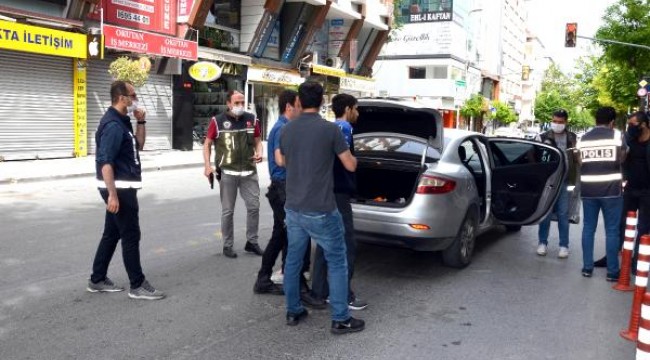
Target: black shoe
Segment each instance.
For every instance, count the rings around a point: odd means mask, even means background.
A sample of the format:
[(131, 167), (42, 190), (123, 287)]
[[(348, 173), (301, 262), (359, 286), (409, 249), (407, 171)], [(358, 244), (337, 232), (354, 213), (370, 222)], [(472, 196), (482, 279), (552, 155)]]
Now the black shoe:
[(619, 274), (617, 273), (615, 274), (607, 274), (606, 279), (609, 282), (617, 282), (619, 278)]
[(607, 267), (607, 259), (605, 255), (604, 257), (594, 262), (594, 267), (603, 268)]
[(354, 332), (358, 332), (364, 330), (365, 326), (365, 321), (351, 317), (344, 321), (332, 321), (331, 332), (334, 334), (344, 334)]
[(267, 294), (280, 295), (284, 295), (283, 287), (274, 283), (268, 278), (258, 278), (255, 284), (253, 289), (255, 294)]
[(586, 278), (592, 277), (593, 270), (583, 269), (582, 270), (582, 276), (584, 277), (588, 277)]
[(237, 254), (233, 249), (232, 247), (224, 247), (223, 250), (223, 255), (229, 258), (237, 258)]
[(302, 301), (304, 305), (316, 310), (321, 310), (326, 308), (327, 304), (325, 300), (323, 299), (319, 299), (313, 296), (310, 292), (305, 292), (307, 293), (301, 293), (300, 296)]
[(247, 242), (244, 249), (247, 252), (253, 253), (257, 255), (262, 256), (263, 255), (263, 251), (259, 246), (258, 244), (254, 244), (249, 242)]
[(287, 313), (286, 318), (286, 324), (289, 326), (294, 326), (298, 325), (299, 322), (308, 316), (308, 311), (304, 308), (303, 311), (297, 314)]

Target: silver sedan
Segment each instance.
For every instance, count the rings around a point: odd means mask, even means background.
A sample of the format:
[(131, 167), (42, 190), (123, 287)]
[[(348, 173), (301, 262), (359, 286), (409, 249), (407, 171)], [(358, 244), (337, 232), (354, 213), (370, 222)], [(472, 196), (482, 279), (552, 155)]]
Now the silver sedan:
[(476, 236), (494, 226), (503, 225), (514, 231), (542, 220), (550, 211), (558, 195), (558, 188), (567, 174), (566, 156), (554, 147), (532, 141), (521, 139), (487, 137), (479, 133), (443, 128), (441, 113), (414, 102), (391, 99), (361, 99), (359, 103), (359, 118), (355, 126), (355, 154), (359, 162), (356, 174), (357, 193), (353, 200), (354, 225), (356, 238), (361, 242), (409, 248), (422, 251), (442, 251), (444, 264), (454, 267), (466, 267), (471, 261)]

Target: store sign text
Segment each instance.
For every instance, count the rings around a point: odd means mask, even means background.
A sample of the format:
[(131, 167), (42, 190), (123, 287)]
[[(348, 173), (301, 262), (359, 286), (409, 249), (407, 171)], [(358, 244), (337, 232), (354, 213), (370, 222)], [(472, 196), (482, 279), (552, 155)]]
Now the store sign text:
[(202, 82), (210, 82), (216, 80), (221, 76), (223, 71), (221, 67), (214, 63), (205, 61), (201, 61), (194, 64), (188, 70), (189, 74), (194, 80)]
[(104, 25), (103, 32), (105, 36), (105, 46), (109, 48), (159, 56), (177, 58), (191, 60), (196, 60), (198, 56), (198, 45), (196, 41), (191, 41), (164, 36), (140, 31), (117, 27), (109, 25)]
[(289, 85), (298, 85), (305, 81), (299, 74), (288, 72), (280, 70), (257, 68), (249, 67), (248, 72), (248, 79), (252, 81), (268, 82)]
[(73, 33), (4, 21), (0, 21), (0, 48), (5, 49), (50, 55), (78, 58), (85, 59), (87, 56), (86, 51), (87, 35)]
[(105, 6), (104, 12), (107, 22), (118, 25), (122, 25), (131, 28), (174, 35), (176, 34), (176, 21), (177, 3), (170, 0), (104, 0)]

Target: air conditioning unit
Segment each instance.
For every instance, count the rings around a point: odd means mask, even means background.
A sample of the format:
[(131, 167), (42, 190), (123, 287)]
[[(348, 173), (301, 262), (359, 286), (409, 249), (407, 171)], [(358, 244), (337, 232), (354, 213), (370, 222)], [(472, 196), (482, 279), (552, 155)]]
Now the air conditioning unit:
[(325, 65), (329, 67), (340, 68), (342, 67), (343, 63), (341, 58), (339, 57), (328, 57), (325, 62)]

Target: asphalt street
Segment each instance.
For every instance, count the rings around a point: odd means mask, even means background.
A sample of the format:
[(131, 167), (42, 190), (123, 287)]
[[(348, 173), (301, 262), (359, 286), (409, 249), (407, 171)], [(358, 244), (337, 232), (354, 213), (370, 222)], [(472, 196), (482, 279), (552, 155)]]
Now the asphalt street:
[[(547, 257), (536, 256), (536, 227), (526, 227), (518, 234), (497, 230), (480, 237), (473, 264), (463, 270), (445, 268), (437, 254), (360, 245), (354, 283), (357, 294), (371, 304), (367, 309), (353, 314), (368, 321), (365, 332), (341, 336), (329, 334), (329, 311), (312, 311), (308, 319), (295, 328), (284, 325), (284, 297), (253, 294), (252, 288), (262, 258), (244, 253), (244, 204), (238, 202), (235, 219), (237, 260), (221, 256), (222, 243), (219, 236), (220, 208), (217, 190), (210, 190), (201, 168), (146, 172), (140, 197), (142, 238), (141, 249), (144, 272), (152, 284), (169, 295), (162, 301), (131, 301), (125, 293), (93, 294), (84, 291), (103, 223), (104, 208), (91, 178), (82, 178), (0, 186), (0, 359), (448, 359), (633, 359), (636, 344), (622, 340), (617, 333), (627, 326), (632, 294), (613, 291), (605, 280), (605, 269), (597, 269), (590, 280), (580, 276), (581, 261), (580, 226), (571, 225), (571, 258), (558, 260), (555, 229)], [(272, 216), (266, 197), (261, 197), (260, 244), (265, 245), (271, 232)], [(119, 247), (108, 274), (117, 283), (128, 286)], [(595, 256), (604, 254), (604, 236), (599, 230)], [(269, 181), (261, 180), (262, 195)]]

